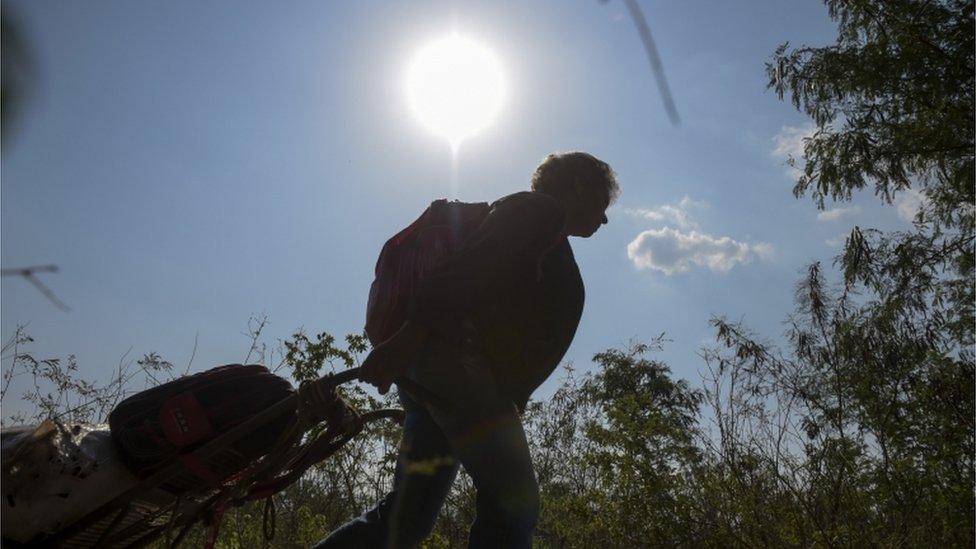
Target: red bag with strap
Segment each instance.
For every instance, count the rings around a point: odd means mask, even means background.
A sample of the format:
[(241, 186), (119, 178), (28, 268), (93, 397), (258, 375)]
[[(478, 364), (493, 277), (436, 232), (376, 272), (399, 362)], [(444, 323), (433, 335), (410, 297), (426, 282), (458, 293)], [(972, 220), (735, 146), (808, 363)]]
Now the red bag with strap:
[(215, 486), (239, 472), (270, 450), (282, 434), (296, 418), (294, 412), (283, 414), (204, 461), (194, 459), (191, 452), (223, 433), (292, 394), (293, 390), (288, 381), (273, 374), (265, 366), (232, 364), (219, 367), (172, 381), (136, 394), (120, 402), (109, 416), (111, 434), (127, 467), (142, 479), (176, 460), (182, 461), (187, 471), (165, 483), (162, 487), (177, 494), (205, 485)]
[(486, 218), (490, 209), (489, 203), (467, 203), (442, 199), (433, 202), (418, 219), (388, 240), (383, 247), (376, 264), (375, 277), (370, 289), (366, 317), (366, 335), (374, 346), (390, 338), (405, 322), (411, 300), (419, 285), (420, 281), (439, 259), (458, 250), (466, 239)]

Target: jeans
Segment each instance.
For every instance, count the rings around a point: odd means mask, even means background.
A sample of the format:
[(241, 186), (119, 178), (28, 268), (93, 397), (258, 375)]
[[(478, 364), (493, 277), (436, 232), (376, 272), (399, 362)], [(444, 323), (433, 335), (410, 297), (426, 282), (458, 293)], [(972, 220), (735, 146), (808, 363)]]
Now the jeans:
[[(431, 533), (440, 510), (461, 465), (470, 476), (477, 491), (476, 517), (469, 534), (469, 548), (530, 548), (539, 510), (539, 493), (526, 439), (517, 409), (511, 400), (499, 395), (491, 373), (483, 361), (467, 359), (438, 370), (437, 383), (438, 394), (450, 394), (458, 407), (449, 411), (422, 405), (401, 390), (400, 397), (406, 416), (392, 491), (374, 507), (342, 526), (316, 545), (314, 549), (357, 548), (396, 548), (415, 547)], [(419, 379), (436, 379), (420, 372)], [(427, 365), (439, 362), (428, 357)]]

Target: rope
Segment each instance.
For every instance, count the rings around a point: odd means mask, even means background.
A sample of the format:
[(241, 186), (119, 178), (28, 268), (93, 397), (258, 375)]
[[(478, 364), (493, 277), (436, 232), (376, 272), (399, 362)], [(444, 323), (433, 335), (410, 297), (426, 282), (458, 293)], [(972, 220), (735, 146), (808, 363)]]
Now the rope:
[(274, 538), (276, 523), (276, 510), (273, 495), (266, 498), (263, 516), (263, 535), (265, 542), (269, 542)]
[(165, 526), (164, 535), (164, 546), (170, 546), (173, 540), (172, 535), (172, 529), (174, 525), (174, 520), (178, 515), (183, 498), (182, 494), (177, 497), (173, 508), (171, 511)]
[[(315, 380), (302, 382), (298, 390), (298, 413), (300, 418), (305, 420), (309, 426), (325, 421), (332, 425), (338, 425), (351, 426), (346, 412), (352, 410), (335, 391), (335, 384), (330, 375)], [(355, 421), (350, 423), (354, 425)]]

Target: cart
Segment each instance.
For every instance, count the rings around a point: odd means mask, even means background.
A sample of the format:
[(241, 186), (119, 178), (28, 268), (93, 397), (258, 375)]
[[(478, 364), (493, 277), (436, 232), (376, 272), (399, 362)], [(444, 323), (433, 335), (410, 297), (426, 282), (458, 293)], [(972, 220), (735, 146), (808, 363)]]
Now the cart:
[[(34, 533), (29, 539), (7, 537), (16, 525), (7, 522), (16, 518), (10, 507), (16, 503), (5, 490), (3, 547), (54, 547), (63, 548), (112, 547), (140, 547), (164, 537), (170, 547), (178, 546), (193, 526), (202, 521), (210, 525), (209, 544), (215, 543), (221, 517), (225, 510), (252, 501), (266, 499), (298, 480), (308, 468), (332, 455), (371, 422), (386, 419), (403, 422), (403, 410), (382, 409), (361, 413), (338, 396), (335, 389), (341, 384), (358, 378), (358, 367), (302, 383), (294, 393), (170, 463), (144, 479), (138, 479), (120, 468), (118, 456), (106, 455), (102, 461), (118, 470), (92, 474), (83, 480), (99, 485), (94, 489), (111, 498), (69, 518), (54, 531)], [(219, 458), (235, 442), (286, 414), (294, 414), (296, 418), (264, 456), (216, 486), (201, 486), (187, 470), (187, 464), (195, 462), (219, 468)], [(28, 482), (32, 479), (17, 479), (18, 474), (25, 475), (31, 458), (22, 454), (6, 456), (3, 464), (4, 482), (9, 485), (11, 479)], [(400, 386), (423, 400), (437, 400), (436, 396), (407, 381), (400, 380)], [(269, 499), (264, 510), (267, 523), (270, 505)], [(83, 472), (79, 465), (76, 476)]]

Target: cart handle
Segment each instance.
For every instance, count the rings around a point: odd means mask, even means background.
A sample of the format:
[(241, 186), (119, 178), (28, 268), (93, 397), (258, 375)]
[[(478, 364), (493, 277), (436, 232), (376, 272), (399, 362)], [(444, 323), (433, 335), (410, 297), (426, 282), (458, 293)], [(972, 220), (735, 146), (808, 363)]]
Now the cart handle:
[[(407, 392), (413, 397), (422, 403), (431, 405), (446, 411), (454, 411), (456, 407), (454, 403), (437, 394), (420, 384), (408, 378), (400, 377), (393, 380), (399, 387)], [(361, 368), (356, 367), (325, 376), (319, 379), (334, 387), (358, 379)]]

